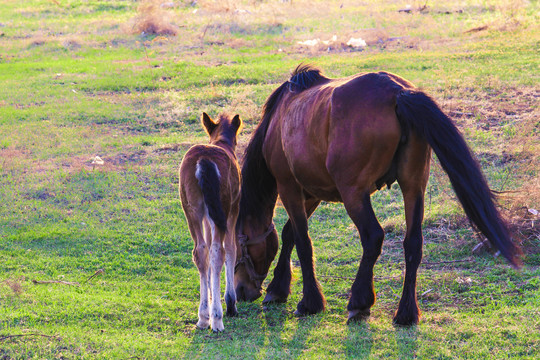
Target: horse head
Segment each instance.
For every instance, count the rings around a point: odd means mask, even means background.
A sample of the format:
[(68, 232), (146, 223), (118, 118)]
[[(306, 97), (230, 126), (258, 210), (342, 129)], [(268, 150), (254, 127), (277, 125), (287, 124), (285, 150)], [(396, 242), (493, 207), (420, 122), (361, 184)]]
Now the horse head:
[(277, 252), (279, 246), (277, 233), (272, 222), (269, 226), (263, 226), (259, 225), (255, 222), (243, 221), (237, 225), (237, 262), (235, 268), (234, 282), (237, 299), (243, 301), (253, 301), (260, 297), (262, 293), (262, 283), (267, 276), (271, 264)]

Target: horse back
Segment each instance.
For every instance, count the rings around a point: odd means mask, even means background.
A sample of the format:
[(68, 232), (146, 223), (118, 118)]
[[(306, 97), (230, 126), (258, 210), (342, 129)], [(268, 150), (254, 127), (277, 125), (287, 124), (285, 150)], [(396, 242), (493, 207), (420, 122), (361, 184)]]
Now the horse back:
[(238, 208), (238, 204), (240, 196), (240, 171), (235, 156), (217, 145), (195, 145), (188, 150), (184, 157), (180, 166), (179, 174), (180, 182), (180, 193), (182, 205), (199, 210), (204, 204), (203, 196), (197, 176), (197, 164), (203, 159), (208, 160), (216, 166), (219, 176), (219, 187), (220, 201), (224, 212), (227, 214), (234, 208)]
[(318, 198), (329, 201), (340, 201), (341, 197), (337, 183), (365, 183), (375, 188), (375, 183), (390, 171), (402, 134), (395, 110), (397, 93), (405, 88), (415, 87), (410, 83), (394, 74), (387, 73), (367, 73), (348, 78), (330, 80), (296, 94), (291, 93), (284, 98), (269, 127), (263, 151), (275, 177), (284, 179), (292, 177), (307, 191)]

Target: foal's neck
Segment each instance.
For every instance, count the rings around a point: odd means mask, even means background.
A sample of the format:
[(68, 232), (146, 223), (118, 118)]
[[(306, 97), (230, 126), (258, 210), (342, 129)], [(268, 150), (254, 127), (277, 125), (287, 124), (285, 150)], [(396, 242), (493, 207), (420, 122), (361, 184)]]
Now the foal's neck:
[(228, 140), (222, 139), (219, 140), (211, 142), (211, 145), (217, 146), (225, 150), (236, 158), (235, 151), (235, 147), (236, 147), (233, 142)]

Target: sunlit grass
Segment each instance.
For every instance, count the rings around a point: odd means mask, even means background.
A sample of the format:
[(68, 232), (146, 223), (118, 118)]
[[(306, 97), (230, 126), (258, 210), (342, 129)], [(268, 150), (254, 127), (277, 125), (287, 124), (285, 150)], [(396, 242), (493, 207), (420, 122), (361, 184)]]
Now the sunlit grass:
[[(0, 306), (0, 358), (279, 358), (411, 358), (536, 358), (540, 355), (538, 330), (540, 302), (538, 222), (528, 210), (540, 209), (538, 186), (538, 108), (537, 3), (513, 0), (501, 1), (428, 3), (426, 11), (417, 11), (425, 1), (412, 2), (412, 13), (399, 12), (405, 2), (212, 1), (180, 2), (165, 10), (179, 31), (177, 36), (132, 34), (138, 3), (121, 1), (57, 1), (3, 2), (0, 6)], [(489, 252), (471, 253), (478, 240), (464, 217), (441, 167), (434, 161), (426, 195), (424, 262), (418, 274), (418, 298), (424, 317), (419, 326), (408, 329), (394, 328), (390, 322), (399, 300), (403, 278), (402, 241), (405, 229), (401, 196), (398, 185), (373, 195), (373, 207), (386, 233), (383, 252), (374, 270), (378, 300), (367, 323), (345, 325), (348, 294), (362, 251), (357, 233), (342, 205), (322, 203), (309, 222), (319, 278), (329, 305), (326, 313), (299, 319), (292, 315), (301, 296), (301, 271), (293, 252), (293, 287), (288, 303), (263, 309), (260, 301), (239, 305), (240, 317), (226, 320), (224, 334), (197, 331), (198, 273), (191, 260), (192, 244), (177, 196), (177, 165), (191, 144), (207, 141), (198, 121), (203, 110), (215, 115), (223, 111), (239, 113), (246, 125), (238, 143), (241, 156), (266, 98), (301, 61), (314, 63), (334, 78), (369, 71), (390, 71), (405, 77), (433, 95), (455, 120), (475, 152), (494, 190), (513, 190), (500, 200), (525, 248), (524, 269), (517, 272)], [(338, 37), (333, 45), (308, 48), (297, 42), (318, 38), (327, 40)], [(360, 51), (345, 46), (350, 37), (363, 37), (369, 45)], [(287, 219), (284, 208), (276, 208), (275, 225), (280, 231)], [(98, 155), (104, 165), (91, 162)], [(57, 283), (36, 284), (32, 280)]]

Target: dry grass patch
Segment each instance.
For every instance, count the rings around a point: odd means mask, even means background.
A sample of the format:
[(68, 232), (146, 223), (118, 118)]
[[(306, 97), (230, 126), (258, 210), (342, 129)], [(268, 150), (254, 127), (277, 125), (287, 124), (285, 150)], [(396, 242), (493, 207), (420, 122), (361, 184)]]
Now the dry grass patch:
[(209, 12), (216, 13), (229, 13), (238, 10), (238, 1), (230, 0), (202, 0), (195, 3), (197, 3), (203, 9)]
[(4, 281), (4, 283), (7, 287), (11, 289), (11, 290), (16, 296), (20, 296), (23, 292), (23, 287), (21, 283), (21, 280), (14, 280), (8, 279)]
[(80, 38), (74, 36), (70, 36), (63, 39), (62, 42), (61, 41), (63, 47), (73, 50), (80, 49), (82, 46), (82, 42)]
[[(503, 214), (508, 220), (511, 232), (514, 238), (522, 247), (525, 254), (538, 254), (540, 251), (540, 179), (537, 175), (537, 177), (528, 182), (517, 190), (501, 194), (507, 204), (503, 210)], [(531, 171), (538, 171), (539, 161), (532, 161), (527, 167), (531, 168)]]
[(137, 8), (138, 15), (128, 25), (128, 32), (134, 34), (170, 35), (175, 36), (179, 33), (179, 27), (173, 23), (174, 14), (162, 6), (162, 0), (143, 0)]
[(56, 40), (52, 37), (46, 36), (40, 33), (37, 33), (30, 37), (27, 41), (27, 45), (28, 47), (32, 47), (41, 46)]
[(20, 170), (26, 167), (26, 165), (29, 159), (29, 152), (26, 150), (20, 150), (13, 146), (9, 146), (5, 148), (0, 148), (0, 172), (5, 174), (6, 173), (12, 171)]

